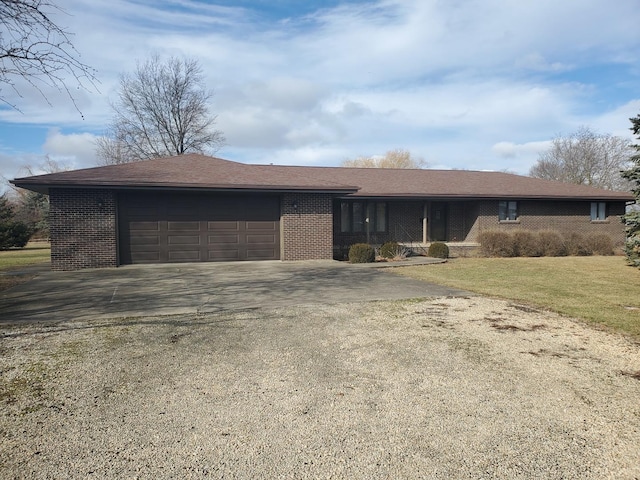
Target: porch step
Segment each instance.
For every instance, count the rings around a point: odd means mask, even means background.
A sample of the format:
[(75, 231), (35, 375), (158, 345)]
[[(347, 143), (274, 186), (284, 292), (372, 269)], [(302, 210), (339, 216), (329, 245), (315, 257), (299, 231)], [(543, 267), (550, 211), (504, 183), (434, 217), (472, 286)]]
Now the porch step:
[[(477, 255), (480, 245), (479, 243), (471, 242), (444, 242), (449, 247), (450, 257), (468, 257)], [(405, 247), (411, 250), (412, 254), (417, 255), (427, 255), (428, 250), (431, 242), (427, 243), (400, 243)]]

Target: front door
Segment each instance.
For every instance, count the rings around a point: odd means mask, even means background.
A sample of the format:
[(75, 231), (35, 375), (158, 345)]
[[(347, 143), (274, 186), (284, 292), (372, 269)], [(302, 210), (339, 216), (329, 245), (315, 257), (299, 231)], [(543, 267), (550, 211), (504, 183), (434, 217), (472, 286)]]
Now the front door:
[(431, 232), (430, 239), (432, 241), (447, 241), (447, 220), (448, 204), (444, 202), (432, 202), (431, 207), (430, 228)]

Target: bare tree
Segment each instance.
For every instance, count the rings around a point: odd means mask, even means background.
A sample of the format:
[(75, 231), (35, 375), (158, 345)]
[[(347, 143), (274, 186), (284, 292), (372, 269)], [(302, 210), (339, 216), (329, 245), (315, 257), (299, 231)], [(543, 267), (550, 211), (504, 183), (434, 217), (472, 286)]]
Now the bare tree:
[(343, 161), (341, 165), (345, 167), (376, 168), (418, 169), (427, 166), (426, 162), (422, 159), (413, 157), (408, 150), (400, 149), (389, 150), (384, 156), (371, 156), (367, 157), (361, 156), (354, 159), (348, 159)]
[[(72, 34), (51, 19), (51, 15), (56, 12), (66, 13), (51, 0), (0, 0), (0, 84), (8, 85), (21, 98), (20, 79), (37, 90), (50, 105), (43, 87), (52, 87), (65, 92), (79, 112), (76, 102), (67, 85), (67, 78), (72, 77), (81, 88), (88, 84), (95, 88), (95, 71), (79, 60), (80, 56), (70, 40)], [(0, 101), (19, 111), (19, 107), (0, 90)]]
[(171, 57), (165, 62), (156, 55), (143, 63), (139, 63), (134, 73), (121, 75), (119, 92), (116, 102), (112, 104), (114, 115), (108, 134), (97, 142), (98, 155), (102, 164), (124, 163), (157, 157), (180, 155), (187, 153), (214, 153), (225, 143), (222, 132), (214, 128), (216, 117), (209, 112), (209, 106), (213, 93), (205, 88), (202, 69), (196, 60)]
[(596, 133), (587, 127), (581, 127), (576, 132), (566, 136), (558, 136), (553, 139), (550, 149), (540, 155), (537, 162), (530, 170), (529, 175), (533, 177), (579, 184), (589, 185), (610, 190), (628, 190), (630, 185), (621, 175), (621, 170), (627, 168), (632, 152), (630, 142), (620, 137)]
[(98, 160), (98, 165), (124, 164), (132, 161), (128, 155), (126, 146), (123, 140), (117, 138), (117, 134), (112, 132), (112, 133), (99, 137), (95, 141)]
[[(27, 225), (32, 233), (41, 238), (47, 238), (49, 234), (49, 202), (48, 195), (31, 191), (17, 187), (7, 182), (11, 189), (8, 193), (7, 198), (13, 203), (15, 220)], [(41, 174), (55, 173), (70, 170), (70, 166), (59, 161), (53, 159), (46, 155), (43, 162), (34, 167), (30, 165), (26, 165), (22, 167), (20, 176), (31, 176)]]

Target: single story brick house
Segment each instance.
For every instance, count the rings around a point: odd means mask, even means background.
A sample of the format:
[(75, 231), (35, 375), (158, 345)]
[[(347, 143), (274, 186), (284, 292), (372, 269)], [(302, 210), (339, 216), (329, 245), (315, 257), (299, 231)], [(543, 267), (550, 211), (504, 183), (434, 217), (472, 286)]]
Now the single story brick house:
[(552, 229), (564, 233), (605, 232), (620, 244), (624, 239), (624, 229), (619, 217), (634, 198), (631, 194), (543, 180), (499, 172), (250, 165), (196, 154), (20, 178), (11, 181), (14, 185), (49, 195), (52, 270), (111, 267), (134, 263), (195, 262), (208, 261), (332, 259), (335, 251), (357, 242), (380, 244), (388, 240), (425, 244), (432, 241), (475, 242), (480, 231), (488, 229)]

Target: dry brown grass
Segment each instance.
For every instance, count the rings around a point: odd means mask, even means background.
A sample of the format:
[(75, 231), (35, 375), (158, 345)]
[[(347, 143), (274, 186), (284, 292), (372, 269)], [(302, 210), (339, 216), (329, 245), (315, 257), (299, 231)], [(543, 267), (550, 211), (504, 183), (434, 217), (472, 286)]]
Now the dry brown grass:
[(410, 267), (397, 269), (397, 273), (428, 281), (502, 298), (515, 300), (570, 316), (583, 319), (590, 323), (624, 333), (640, 339), (640, 270), (626, 265), (624, 258), (618, 256), (610, 257), (596, 256), (592, 257), (518, 258), (457, 258), (444, 264)]

